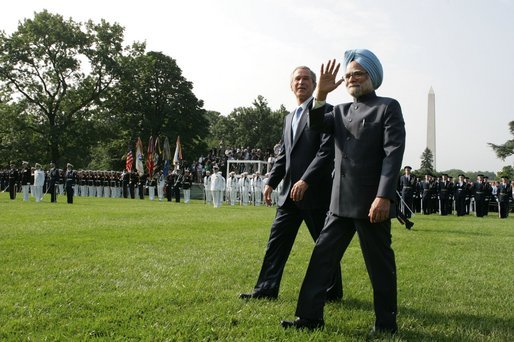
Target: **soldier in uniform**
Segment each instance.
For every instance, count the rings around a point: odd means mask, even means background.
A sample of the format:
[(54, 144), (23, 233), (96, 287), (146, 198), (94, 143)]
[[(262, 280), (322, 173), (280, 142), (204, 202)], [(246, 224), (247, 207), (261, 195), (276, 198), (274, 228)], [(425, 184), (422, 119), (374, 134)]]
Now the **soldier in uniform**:
[(492, 187), (487, 176), (484, 176), (485, 195), (484, 204), (484, 216), (486, 216), (488, 215), (490, 202), (492, 195)]
[(218, 166), (214, 166), (213, 168), (213, 172), (211, 176), (211, 191), (213, 199), (213, 204), (214, 208), (218, 208), (221, 207), (223, 200), (223, 195), (225, 188), (225, 182), (226, 182), (224, 178), (218, 170)]
[(23, 196), (23, 201), (28, 201), (29, 199), (30, 179), (31, 175), (30, 174), (30, 169), (28, 166), (28, 162), (23, 160), (22, 164), (22, 168), (20, 172), (20, 176), (22, 192)]
[(434, 190), (434, 187), (432, 179), (433, 176), (431, 174), (427, 174), (426, 173), (425, 178), (421, 183), (422, 195), (422, 202), (423, 214), (427, 215), (433, 213), (432, 198)]
[(237, 198), (237, 195), (238, 181), (234, 171), (231, 171), (228, 178), (227, 179), (227, 186), (226, 184), (227, 192), (227, 199), (230, 204), (230, 205), (234, 206)]
[(211, 181), (211, 177), (210, 171), (206, 171), (205, 173), (205, 177), (203, 179), (204, 188), (205, 198), (206, 203), (208, 204), (212, 203)]
[(509, 183), (509, 177), (504, 174), (501, 178), (501, 182), (498, 186), (497, 194), (498, 196), (499, 212), (499, 218), (507, 218), (509, 213), (509, 203), (513, 195), (511, 186)]
[(184, 177), (183, 175), (182, 187), (184, 195), (184, 203), (186, 203), (186, 204), (190, 202), (191, 189), (192, 183), (192, 177), (190, 172), (187, 168), (185, 171)]
[(73, 204), (74, 190), (75, 185), (77, 180), (77, 175), (75, 171), (73, 169), (73, 165), (69, 163), (67, 163), (67, 169), (64, 176), (66, 194), (67, 196), (67, 203), (69, 204)]
[(402, 212), (406, 218), (411, 218), (413, 207), (413, 202), (416, 182), (415, 177), (411, 174), (412, 166), (404, 166), (404, 174), (400, 178), (400, 188), (403, 201), (401, 206)]
[(457, 215), (458, 216), (464, 216), (466, 213), (466, 204), (467, 188), (467, 184), (465, 180), (465, 176), (463, 174), (459, 174), (458, 176), (458, 180), (454, 185), (454, 189), (455, 207)]
[(450, 194), (452, 190), (452, 185), (448, 178), (448, 174), (442, 174), (442, 179), (438, 182), (437, 186), (437, 190), (439, 201), (440, 215), (445, 216), (449, 214), (450, 210)]
[(41, 164), (37, 163), (35, 163), (34, 180), (34, 197), (36, 202), (40, 202), (43, 196), (43, 187), (45, 180), (45, 173), (42, 169), (42, 168)]
[(11, 200), (14, 200), (16, 197), (16, 182), (18, 181), (19, 177), (19, 173), (14, 163), (12, 162), (11, 161), (10, 169), (8, 175), (8, 185), (10, 197)]
[(484, 215), (485, 203), (486, 192), (487, 190), (484, 181), (484, 175), (480, 174), (478, 175), (477, 176), (477, 181), (473, 184), (473, 188), (472, 188), (475, 201), (475, 212), (477, 217), (483, 217)]
[(182, 186), (182, 175), (177, 171), (173, 171), (174, 179), (173, 187), (173, 191), (176, 203), (180, 203), (180, 189)]
[(471, 209), (472, 190), (473, 184), (474, 183), (470, 182), (470, 178), (469, 177), (465, 177), (464, 179), (466, 184), (466, 189), (465, 208), (465, 213), (468, 214), (470, 213)]
[(58, 168), (56, 166), (54, 162), (51, 162), (50, 165), (49, 175), (49, 179), (48, 192), (50, 192), (51, 196), (51, 202), (56, 204), (57, 200), (57, 186), (60, 181), (60, 172)]

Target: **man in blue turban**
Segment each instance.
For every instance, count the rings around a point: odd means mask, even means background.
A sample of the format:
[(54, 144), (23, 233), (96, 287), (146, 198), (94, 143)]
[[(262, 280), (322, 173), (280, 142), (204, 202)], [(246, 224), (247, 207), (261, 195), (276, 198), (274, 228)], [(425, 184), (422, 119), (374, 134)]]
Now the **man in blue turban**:
[[(316, 242), (300, 292), (296, 310), (297, 320), (281, 322), (283, 328), (318, 329), (324, 326), (323, 312), (327, 288), (353, 234), (357, 231), (366, 266), (373, 289), (375, 321), (371, 332), (394, 334), (397, 330), (397, 284), (395, 258), (391, 243), (391, 218), (396, 217), (396, 189), (405, 146), (405, 126), (399, 102), (391, 98), (378, 97), (374, 91), (382, 84), (383, 74), (381, 63), (370, 50), (347, 50), (344, 55), (345, 74), (341, 80), (335, 80), (340, 66), (334, 60), (327, 63), (326, 70), (322, 64), (314, 108), (309, 112), (310, 128), (333, 135), (335, 146), (335, 166), (330, 207), (322, 232)], [(323, 108), (327, 95), (344, 82), (353, 102), (336, 105), (331, 112), (325, 114)]]

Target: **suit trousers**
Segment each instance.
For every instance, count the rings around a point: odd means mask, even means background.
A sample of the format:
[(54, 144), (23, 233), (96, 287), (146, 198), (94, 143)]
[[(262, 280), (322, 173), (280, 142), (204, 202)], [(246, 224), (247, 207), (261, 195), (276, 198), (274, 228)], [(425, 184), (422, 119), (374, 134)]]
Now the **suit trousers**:
[[(269, 238), (263, 262), (257, 282), (254, 289), (255, 293), (276, 296), (278, 295), (281, 280), (285, 266), (299, 229), (303, 221), (305, 222), (312, 238), (316, 241), (323, 227), (327, 211), (326, 209), (300, 209), (288, 198), (282, 207), (277, 208), (276, 216), (272, 224)], [(330, 276), (330, 283), (327, 287), (327, 297), (331, 299), (341, 299), (343, 290), (340, 266), (338, 263), (334, 268)]]
[(312, 254), (308, 268), (300, 292), (296, 310), (296, 316), (307, 319), (323, 319), (323, 312), (327, 287), (330, 286), (332, 274), (337, 267), (356, 230), (358, 234), (367, 270), (372, 284), (374, 300), (374, 307), (376, 319), (375, 326), (378, 329), (396, 330), (397, 298), (397, 291), (396, 270), (394, 253), (391, 247), (391, 220), (373, 224), (367, 219), (342, 218), (329, 213), (325, 226), (320, 235)]

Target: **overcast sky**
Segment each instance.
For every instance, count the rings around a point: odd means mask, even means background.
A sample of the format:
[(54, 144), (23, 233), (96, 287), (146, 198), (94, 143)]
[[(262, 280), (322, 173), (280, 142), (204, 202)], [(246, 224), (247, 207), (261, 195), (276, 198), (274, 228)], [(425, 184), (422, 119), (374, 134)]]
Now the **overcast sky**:
[[(216, 0), (119, 1), (19, 0), (2, 3), (0, 15), (0, 29), (10, 34), (16, 30), (18, 22), (44, 9), (79, 22), (103, 19), (124, 25), (126, 44), (136, 41), (146, 41), (148, 50), (161, 51), (176, 60), (185, 77), (193, 83), (195, 96), (204, 101), (204, 108), (228, 115), (234, 108), (251, 105), (259, 94), (265, 97), (273, 111), (283, 105), (292, 111), (296, 103), (289, 87), (289, 75), (296, 65), (307, 65), (318, 73), (320, 64), (333, 57), (341, 61), (345, 49), (368, 48), (380, 58), (384, 68), (384, 82), (377, 91), (377, 95), (396, 98), (401, 104), (406, 123), (407, 141), (404, 163), (419, 169), (421, 155), (426, 146), (427, 100), (430, 87), (434, 88), (436, 103), (436, 167), (439, 171), (457, 168), (466, 171), (498, 171), (505, 165), (513, 165), (514, 157), (501, 162), (486, 143), (490, 142), (501, 144), (512, 138), (507, 125), (514, 117), (514, 0), (433, 0), (429, 1), (397, 0), (384, 1), (368, 0)], [(327, 98), (333, 104), (351, 101), (343, 86)]]

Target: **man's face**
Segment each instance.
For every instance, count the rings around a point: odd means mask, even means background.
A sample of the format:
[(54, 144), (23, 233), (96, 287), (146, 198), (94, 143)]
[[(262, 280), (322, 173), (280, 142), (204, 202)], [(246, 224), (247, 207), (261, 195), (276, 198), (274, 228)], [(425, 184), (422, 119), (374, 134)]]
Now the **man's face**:
[(311, 77), (311, 73), (306, 69), (301, 69), (301, 68), (294, 71), (291, 83), (291, 88), (298, 101), (298, 104), (300, 104), (307, 100), (312, 94), (314, 90), (314, 83)]
[(373, 91), (374, 89), (368, 74), (364, 68), (361, 65), (354, 61), (351, 61), (347, 66), (345, 77), (345, 82), (348, 93), (353, 97), (357, 98), (361, 96), (369, 93)]

